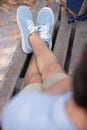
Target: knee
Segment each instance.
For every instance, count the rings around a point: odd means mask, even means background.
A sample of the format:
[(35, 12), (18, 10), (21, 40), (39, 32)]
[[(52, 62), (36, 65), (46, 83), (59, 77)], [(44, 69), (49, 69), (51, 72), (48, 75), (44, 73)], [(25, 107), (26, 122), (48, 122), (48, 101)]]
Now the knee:
[(33, 83), (42, 83), (42, 78), (40, 74), (38, 72), (37, 74), (33, 74), (29, 79), (27, 78), (25, 78), (25, 84), (27, 85)]
[(44, 80), (45, 79), (46, 79), (54, 75), (54, 74), (63, 73), (64, 73), (64, 71), (61, 66), (61, 65), (56, 62), (54, 62), (49, 64), (44, 68), (42, 76)]

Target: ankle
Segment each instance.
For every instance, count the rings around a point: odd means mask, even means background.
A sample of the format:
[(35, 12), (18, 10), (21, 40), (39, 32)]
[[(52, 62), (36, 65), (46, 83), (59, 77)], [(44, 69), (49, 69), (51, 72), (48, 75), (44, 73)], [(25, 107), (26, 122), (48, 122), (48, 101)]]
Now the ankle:
[(28, 40), (30, 45), (32, 46), (32, 42), (36, 41), (38, 34), (35, 32), (33, 32), (30, 36), (29, 34)]
[[(35, 49), (37, 46), (41, 48), (46, 44), (47, 47), (49, 45), (47, 43), (43, 44), (43, 42), (37, 33), (36, 34), (35, 32), (31, 34), (28, 39), (29, 41), (29, 43), (32, 48), (35, 46), (36, 46)], [(33, 45), (34, 43), (34, 46)]]

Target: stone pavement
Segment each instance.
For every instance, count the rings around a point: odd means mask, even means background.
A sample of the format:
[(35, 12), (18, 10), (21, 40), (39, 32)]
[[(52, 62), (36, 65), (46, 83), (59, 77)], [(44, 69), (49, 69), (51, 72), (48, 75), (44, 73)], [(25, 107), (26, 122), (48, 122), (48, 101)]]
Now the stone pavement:
[(6, 72), (7, 72), (9, 68), (9, 64), (11, 64), (11, 59), (14, 54), (16, 48), (20, 38), (20, 36), (17, 24), (16, 23), (16, 12), (8, 11), (9, 12), (0, 11), (0, 82), (1, 82), (6, 74)]

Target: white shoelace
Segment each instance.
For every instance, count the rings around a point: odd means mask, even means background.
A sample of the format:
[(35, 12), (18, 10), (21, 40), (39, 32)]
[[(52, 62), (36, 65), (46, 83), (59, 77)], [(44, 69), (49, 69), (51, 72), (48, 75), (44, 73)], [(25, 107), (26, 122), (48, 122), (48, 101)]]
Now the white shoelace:
[(27, 20), (28, 28), (29, 32), (30, 30), (30, 34), (33, 32), (37, 32), (38, 30), (40, 38), (44, 39), (48, 39), (52, 37), (51, 36), (48, 32), (48, 30), (47, 26), (43, 25), (40, 25), (35, 27), (34, 23), (30, 20)]
[(36, 28), (34, 24), (31, 20), (27, 20), (28, 28), (28, 29), (30, 32), (30, 34), (36, 30)]
[(39, 33), (39, 36), (43, 39), (47, 39), (51, 38), (51, 36), (48, 32), (47, 26), (43, 25), (38, 26), (36, 27)]

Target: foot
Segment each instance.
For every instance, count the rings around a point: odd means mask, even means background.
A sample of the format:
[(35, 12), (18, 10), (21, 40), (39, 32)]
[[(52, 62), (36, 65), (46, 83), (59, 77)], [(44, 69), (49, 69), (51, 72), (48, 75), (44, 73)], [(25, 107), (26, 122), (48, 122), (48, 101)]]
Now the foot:
[(29, 9), (25, 6), (20, 6), (17, 11), (17, 22), (21, 33), (22, 41), (22, 48), (25, 53), (31, 53), (32, 51), (32, 49), (29, 43), (28, 39), (29, 35), (31, 35), (34, 31), (35, 33), (35, 27), (32, 14), (31, 13)]
[(47, 43), (50, 49), (52, 48), (52, 38), (51, 40), (52, 33), (54, 22), (54, 17), (53, 12), (50, 8), (46, 7), (45, 7), (41, 9), (37, 17), (37, 21), (36, 24), (38, 31), (38, 33), (43, 42)]

